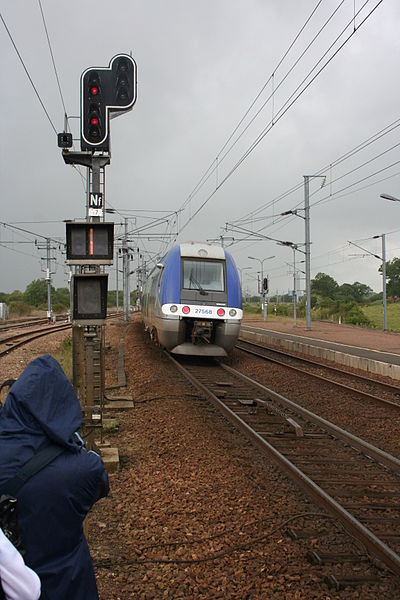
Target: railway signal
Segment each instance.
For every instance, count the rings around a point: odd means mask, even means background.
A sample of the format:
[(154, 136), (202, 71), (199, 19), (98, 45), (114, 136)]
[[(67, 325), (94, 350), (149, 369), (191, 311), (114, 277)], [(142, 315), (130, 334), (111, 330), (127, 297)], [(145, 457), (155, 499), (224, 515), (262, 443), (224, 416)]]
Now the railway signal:
[(107, 292), (108, 274), (92, 273), (86, 273), (84, 274), (76, 274), (72, 276), (73, 302), (73, 325), (99, 325), (104, 324), (107, 314)]
[(66, 222), (66, 264), (71, 265), (111, 265), (113, 261), (114, 223), (100, 222), (74, 221)]
[(81, 400), (87, 437), (87, 445), (89, 449), (94, 447), (94, 427), (101, 426), (101, 415), (104, 398), (104, 325), (107, 313), (107, 291), (108, 275), (103, 272), (104, 265), (111, 265), (113, 261), (113, 224), (103, 222), (105, 207), (105, 168), (110, 162), (110, 119), (131, 110), (136, 100), (136, 63), (128, 54), (118, 54), (111, 59), (108, 67), (90, 67), (83, 72), (80, 79), (80, 129), (81, 151), (70, 151), (73, 145), (72, 135), (67, 132), (69, 117), (65, 116), (64, 132), (58, 135), (58, 146), (62, 148), (64, 163), (85, 166), (91, 171), (88, 177), (88, 191), (85, 222), (68, 221), (66, 229), (67, 245), (67, 264), (75, 266), (75, 273), (71, 278), (73, 384)]
[(131, 56), (124, 54), (119, 54), (112, 58), (108, 68), (89, 68), (82, 73), (81, 80), (81, 151), (87, 150), (109, 152), (109, 124), (110, 116), (117, 116), (132, 109), (136, 99), (136, 64)]

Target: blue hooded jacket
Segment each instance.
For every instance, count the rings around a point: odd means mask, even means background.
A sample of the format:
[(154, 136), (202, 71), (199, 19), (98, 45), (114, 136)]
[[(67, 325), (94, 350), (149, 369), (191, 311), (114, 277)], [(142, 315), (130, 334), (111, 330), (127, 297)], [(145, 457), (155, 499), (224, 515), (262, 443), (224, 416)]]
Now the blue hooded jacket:
[(65, 451), (25, 483), (17, 494), (20, 532), (26, 549), (25, 563), (40, 575), (42, 586), (41, 600), (94, 600), (99, 597), (88, 547), (83, 532), (83, 520), (95, 501), (107, 494), (109, 489), (108, 478), (101, 458), (94, 452), (86, 452), (79, 436), (75, 433), (81, 425), (82, 415), (78, 398), (71, 384), (57, 361), (48, 354), (32, 361), (11, 388), (0, 414), (0, 490), (9, 478), (13, 477), (18, 469), (36, 453), (50, 443), (56, 443), (64, 447)]

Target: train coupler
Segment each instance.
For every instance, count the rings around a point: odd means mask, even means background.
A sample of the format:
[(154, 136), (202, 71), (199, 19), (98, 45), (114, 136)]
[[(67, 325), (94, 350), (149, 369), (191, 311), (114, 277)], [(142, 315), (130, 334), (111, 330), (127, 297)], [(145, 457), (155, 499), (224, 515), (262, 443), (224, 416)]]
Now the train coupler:
[(213, 328), (213, 321), (194, 321), (191, 336), (191, 340), (193, 344), (204, 343), (211, 343), (211, 340)]

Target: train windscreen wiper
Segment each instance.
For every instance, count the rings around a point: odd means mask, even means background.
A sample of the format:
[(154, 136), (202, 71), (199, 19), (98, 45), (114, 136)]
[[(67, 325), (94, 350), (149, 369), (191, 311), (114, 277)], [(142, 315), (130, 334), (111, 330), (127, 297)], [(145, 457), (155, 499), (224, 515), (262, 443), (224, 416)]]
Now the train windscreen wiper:
[(194, 276), (192, 271), (190, 274), (189, 281), (190, 283), (194, 283), (199, 291), (201, 295), (208, 295), (208, 292), (205, 291), (197, 279)]

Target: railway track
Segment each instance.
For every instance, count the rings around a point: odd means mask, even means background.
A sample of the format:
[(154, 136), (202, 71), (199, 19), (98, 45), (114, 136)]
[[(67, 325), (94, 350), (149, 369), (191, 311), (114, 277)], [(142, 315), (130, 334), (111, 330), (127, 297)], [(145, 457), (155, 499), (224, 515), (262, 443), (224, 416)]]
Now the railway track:
[(307, 358), (295, 356), (289, 353), (245, 340), (240, 338), (236, 346), (237, 349), (252, 355), (301, 373), (318, 380), (328, 382), (333, 385), (358, 394), (379, 403), (389, 405), (400, 407), (400, 387), (389, 383), (383, 382), (358, 374), (345, 371), (333, 366), (323, 364)]
[[(68, 329), (71, 329), (72, 325), (71, 323), (49, 324), (47, 319), (44, 319), (42, 327), (32, 330), (19, 332), (0, 338), (0, 357), (5, 355), (17, 348), (38, 338)], [(37, 322), (32, 323), (28, 321), (19, 324), (19, 327), (25, 327), (33, 324), (37, 324)], [(106, 319), (111, 319), (119, 316), (119, 313), (109, 313)]]
[[(274, 353), (269, 352), (269, 348), (259, 347), (255, 348), (246, 344), (246, 351), (244, 360), (238, 352), (235, 358), (239, 357), (236, 367), (245, 374), (256, 378), (259, 382), (300, 403), (306, 408), (321, 415), (345, 429), (390, 453), (400, 458), (400, 451), (398, 441), (398, 430), (400, 423), (400, 402), (397, 395), (398, 387), (390, 386), (391, 390), (381, 389), (379, 381), (367, 380), (364, 386), (364, 378), (353, 378), (353, 373), (341, 373), (334, 370), (335, 379), (332, 379), (330, 368), (326, 371), (323, 365), (314, 367), (311, 361), (304, 363), (291, 356), (277, 359)], [(336, 375), (340, 376), (340, 381), (336, 381)]]
[[(30, 317), (32, 318), (27, 318), (16, 320), (8, 321), (0, 324), (0, 333), (9, 330), (27, 327), (30, 327), (36, 325), (44, 324), (48, 324), (49, 321), (47, 317)], [(57, 315), (56, 319), (57, 321), (61, 320), (65, 321), (67, 318), (67, 314), (63, 315)]]
[(0, 339), (0, 357), (5, 355), (19, 347), (36, 339), (54, 333), (71, 328), (71, 323), (63, 323), (59, 325), (51, 325), (45, 324), (47, 326), (32, 330), (20, 332)]
[[(216, 363), (200, 364), (183, 360), (179, 362), (167, 355), (179, 371), (261, 450), (269, 455), (289, 477), (330, 514), (366, 549), (369, 556), (383, 564), (397, 575), (400, 575), (400, 535), (397, 528), (400, 523), (400, 460), (381, 450), (244, 375), (228, 366)], [(310, 558), (319, 564), (325, 560), (341, 563), (366, 560), (356, 553), (350, 558), (333, 552), (323, 556), (317, 552)]]

